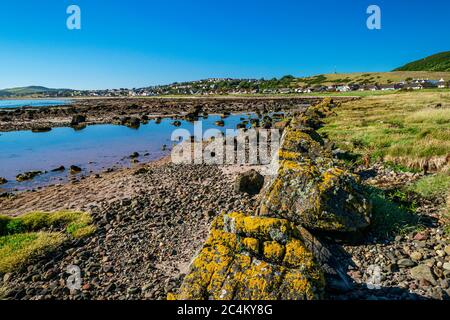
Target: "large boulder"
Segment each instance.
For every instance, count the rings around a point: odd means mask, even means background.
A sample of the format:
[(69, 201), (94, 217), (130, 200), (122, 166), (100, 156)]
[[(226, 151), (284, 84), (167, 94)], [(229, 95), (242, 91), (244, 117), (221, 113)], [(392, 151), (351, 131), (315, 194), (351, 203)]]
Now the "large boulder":
[(264, 184), (264, 177), (259, 173), (253, 169), (252, 170), (242, 173), (238, 175), (235, 181), (234, 187), (236, 192), (241, 193), (246, 193), (252, 195), (258, 194), (262, 188)]
[(308, 163), (302, 163), (291, 161), (282, 161), (277, 176), (267, 189), (262, 201), (259, 213), (264, 216), (270, 216), (284, 218), (312, 230), (334, 232), (352, 232), (361, 230), (369, 226), (371, 208), (370, 203), (353, 175), (337, 167), (324, 168)]
[(238, 300), (310, 300), (322, 298), (324, 291), (324, 276), (319, 266), (315, 261), (312, 253), (308, 250), (300, 239), (298, 231), (293, 224), (286, 220), (273, 218), (249, 216), (239, 212), (219, 216), (214, 222), (210, 235), (203, 248), (193, 262), (189, 273), (185, 278), (177, 295), (170, 294), (168, 299), (193, 300), (205, 299)]
[(7, 179), (6, 179), (2, 177), (0, 177), (0, 185), (6, 184), (8, 182)]
[(323, 147), (323, 140), (315, 130), (300, 123), (297, 117), (292, 122), (283, 135), (280, 149), (278, 153), (280, 164), (277, 176), (269, 183), (263, 195), (259, 212), (261, 215), (284, 218), (312, 230), (332, 232), (353, 232), (362, 230), (370, 224), (371, 212), (371, 205), (365, 192), (358, 182), (357, 177), (342, 168), (340, 164), (335, 160), (330, 152)]

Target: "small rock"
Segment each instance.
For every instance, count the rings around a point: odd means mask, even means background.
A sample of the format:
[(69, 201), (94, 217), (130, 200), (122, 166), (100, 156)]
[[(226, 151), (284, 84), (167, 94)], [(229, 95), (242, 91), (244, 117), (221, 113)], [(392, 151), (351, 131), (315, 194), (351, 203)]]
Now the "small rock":
[(235, 188), (236, 192), (245, 193), (252, 195), (258, 194), (262, 188), (264, 184), (264, 178), (261, 174), (256, 171), (252, 169), (252, 170), (239, 174), (235, 182)]
[(140, 156), (138, 152), (133, 152), (130, 156), (131, 159), (135, 159), (139, 157)]
[(443, 269), (444, 269), (448, 271), (450, 271), (450, 263), (448, 262), (447, 262), (443, 264)]
[(417, 261), (418, 261), (422, 260), (423, 256), (421, 252), (417, 251), (413, 251), (415, 252), (412, 252), (410, 256), (412, 260)]
[(436, 250), (436, 254), (440, 257), (444, 257), (445, 256), (445, 252), (442, 250)]
[(70, 168), (70, 173), (73, 174), (77, 174), (81, 172), (83, 170), (80, 167), (73, 165)]
[(444, 252), (449, 256), (450, 256), (450, 245), (449, 245), (444, 248)]
[(424, 280), (425, 280), (432, 284), (432, 285), (436, 285), (437, 283), (434, 275), (430, 267), (424, 264), (421, 264), (411, 269), (410, 273), (412, 278), (419, 281)]
[(417, 233), (414, 237), (413, 239), (419, 241), (427, 240), (429, 236), (428, 232), (424, 231), (426, 232)]
[(412, 267), (416, 265), (412, 260), (404, 258), (405, 259), (402, 259), (398, 260), (397, 265), (401, 268), (405, 268)]
[(3, 282), (6, 283), (11, 279), (12, 275), (11, 273), (6, 273), (3, 277)]

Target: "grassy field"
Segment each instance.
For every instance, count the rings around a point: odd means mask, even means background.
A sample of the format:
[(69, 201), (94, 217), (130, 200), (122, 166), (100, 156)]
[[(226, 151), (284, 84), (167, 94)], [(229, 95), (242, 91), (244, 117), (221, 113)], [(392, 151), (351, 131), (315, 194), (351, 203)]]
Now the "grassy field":
[(450, 79), (450, 72), (440, 72), (418, 71), (396, 71), (392, 72), (369, 72), (365, 73), (361, 72), (357, 73), (342, 73), (318, 75), (311, 77), (297, 79), (291, 86), (320, 85), (329, 85), (341, 83), (357, 83), (376, 84), (374, 83), (385, 84), (399, 82), (412, 79), (423, 79), (438, 80), (442, 78), (448, 82)]
[[(336, 115), (326, 119), (325, 125), (319, 132), (325, 134), (341, 148), (357, 155), (359, 160), (368, 159), (373, 162), (383, 161), (396, 170), (407, 171), (421, 171), (425, 169), (433, 174), (427, 175), (413, 184), (403, 188), (402, 192), (412, 192), (426, 198), (432, 199), (436, 198), (447, 199), (447, 204), (442, 210), (442, 218), (450, 222), (450, 112), (450, 92), (420, 91), (422, 92), (410, 92), (364, 97), (359, 100), (345, 103), (336, 110)], [(381, 222), (408, 220), (410, 216), (404, 213), (400, 214), (391, 208), (386, 208), (385, 202), (377, 195), (378, 202), (384, 205), (377, 205), (383, 213)], [(447, 223), (446, 232), (450, 233), (450, 223)], [(386, 214), (392, 216), (392, 220), (386, 219)]]
[(333, 141), (337, 141), (342, 149), (364, 156), (370, 157), (373, 161), (384, 160), (403, 165), (412, 169), (422, 170), (427, 165), (430, 169), (445, 170), (445, 159), (450, 153), (450, 92), (411, 92), (377, 96), (369, 96), (362, 99), (344, 104), (337, 111), (337, 116), (326, 119), (326, 126), (321, 129), (322, 133), (328, 134)]

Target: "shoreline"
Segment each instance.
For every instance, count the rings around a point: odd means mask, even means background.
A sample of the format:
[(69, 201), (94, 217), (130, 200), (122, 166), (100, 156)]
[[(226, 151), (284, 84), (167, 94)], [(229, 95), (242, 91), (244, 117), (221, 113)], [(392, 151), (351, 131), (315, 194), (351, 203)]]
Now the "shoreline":
[[(72, 104), (59, 106), (37, 107), (26, 107), (5, 110), (0, 109), (0, 132), (4, 132), (73, 126), (73, 117), (80, 115), (86, 117), (85, 121), (76, 125), (111, 124), (119, 124), (128, 119), (132, 118), (144, 123), (150, 119), (173, 117), (174, 118), (183, 117), (197, 107), (201, 106), (200, 113), (207, 114), (239, 113), (252, 112), (265, 114), (270, 111), (284, 111), (295, 110), (322, 101), (322, 97), (311, 97), (307, 98), (301, 97), (274, 97), (266, 98), (248, 97), (228, 97), (226, 98), (118, 98), (107, 99), (103, 98), (93, 99), (81, 99)], [(352, 100), (356, 98), (338, 98), (337, 101), (346, 101)]]

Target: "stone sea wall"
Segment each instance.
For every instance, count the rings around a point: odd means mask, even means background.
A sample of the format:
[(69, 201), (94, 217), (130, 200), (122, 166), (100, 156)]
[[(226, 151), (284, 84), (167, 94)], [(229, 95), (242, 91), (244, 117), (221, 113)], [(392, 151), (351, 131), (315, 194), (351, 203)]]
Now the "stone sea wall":
[(325, 147), (321, 136), (315, 131), (321, 124), (321, 119), (330, 114), (337, 105), (330, 99), (326, 99), (302, 114), (294, 116), (284, 131), (279, 152), (279, 167), (278, 172), (262, 191), (260, 208), (254, 215), (238, 212), (224, 213), (215, 219), (209, 237), (200, 252), (194, 259), (189, 273), (185, 278), (177, 294), (169, 294), (168, 299), (244, 299), (259, 300), (282, 299), (314, 300), (323, 298), (326, 284), (323, 267), (319, 260), (319, 255), (304, 238), (306, 230), (335, 233), (348, 233), (362, 230), (370, 224), (371, 205), (356, 177), (342, 167)]

